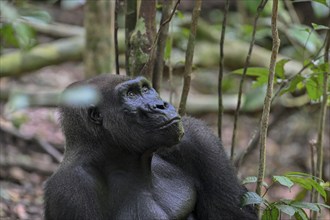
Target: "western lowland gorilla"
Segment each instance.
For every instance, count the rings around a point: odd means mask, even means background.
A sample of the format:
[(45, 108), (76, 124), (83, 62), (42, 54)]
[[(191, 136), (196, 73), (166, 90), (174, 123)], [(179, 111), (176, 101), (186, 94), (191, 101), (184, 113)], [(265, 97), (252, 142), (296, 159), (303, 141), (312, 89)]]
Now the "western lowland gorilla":
[(45, 187), (45, 219), (50, 220), (133, 220), (198, 219), (202, 220), (213, 219), (217, 220), (226, 219), (233, 219), (244, 220), (258, 218), (253, 208), (249, 206), (241, 207), (241, 197), (246, 191), (239, 183), (234, 171), (218, 138), (199, 120), (188, 117), (180, 117), (172, 105), (163, 101), (151, 86), (149, 81), (142, 77), (132, 79), (126, 76), (112, 75), (105, 75), (72, 84), (68, 89), (86, 85), (95, 87), (101, 95), (101, 101), (97, 104), (86, 107), (82, 106), (60, 106), (62, 129), (66, 139), (66, 147), (63, 161), (58, 169), (47, 181)]

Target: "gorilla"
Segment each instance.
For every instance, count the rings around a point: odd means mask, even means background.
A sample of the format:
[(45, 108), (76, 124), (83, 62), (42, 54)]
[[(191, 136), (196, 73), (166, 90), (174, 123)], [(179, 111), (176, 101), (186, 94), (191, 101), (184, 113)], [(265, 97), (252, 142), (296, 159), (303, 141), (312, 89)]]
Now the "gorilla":
[(101, 102), (87, 106), (62, 105), (60, 109), (62, 129), (66, 139), (66, 145), (64, 159), (58, 169), (47, 181), (45, 185), (45, 220), (157, 220), (176, 219), (203, 220), (212, 219), (217, 220), (226, 219), (258, 219), (254, 207), (248, 206), (241, 207), (241, 197), (247, 191), (240, 184), (221, 144), (220, 140), (199, 120), (189, 117), (181, 117), (173, 106), (161, 99), (148, 80), (143, 77), (131, 78), (120, 75), (104, 75), (71, 84), (69, 89), (84, 85), (91, 86), (98, 90), (101, 95)]

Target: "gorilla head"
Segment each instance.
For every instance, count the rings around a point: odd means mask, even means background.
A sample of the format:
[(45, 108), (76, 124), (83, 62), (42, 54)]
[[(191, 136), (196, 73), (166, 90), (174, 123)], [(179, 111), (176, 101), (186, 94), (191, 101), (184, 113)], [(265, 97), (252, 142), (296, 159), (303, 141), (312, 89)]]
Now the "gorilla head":
[(61, 122), (65, 136), (68, 137), (67, 140), (73, 143), (67, 143), (67, 146), (82, 145), (81, 143), (90, 143), (88, 146), (98, 145), (107, 147), (116, 146), (131, 152), (140, 153), (151, 150), (156, 147), (165, 147), (172, 146), (178, 143), (183, 135), (183, 128), (181, 118), (172, 105), (162, 100), (157, 93), (151, 86), (149, 81), (142, 77), (131, 79), (125, 76), (111, 75), (106, 75), (75, 83), (69, 86), (68, 89), (72, 89), (81, 86), (92, 86), (98, 91), (101, 97), (101, 101), (96, 104), (92, 103), (86, 106), (73, 106), (67, 105), (61, 107)]

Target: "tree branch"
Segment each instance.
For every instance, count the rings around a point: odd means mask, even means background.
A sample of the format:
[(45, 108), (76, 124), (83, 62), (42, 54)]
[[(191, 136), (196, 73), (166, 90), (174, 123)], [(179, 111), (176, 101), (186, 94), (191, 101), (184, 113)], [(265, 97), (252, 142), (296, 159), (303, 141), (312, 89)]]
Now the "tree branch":
[[(277, 25), (278, 9), (278, 0), (273, 1), (272, 15), (271, 22), (273, 43), (272, 52), (269, 69), (269, 74), (268, 79), (267, 90), (265, 98), (260, 127), (261, 127), (260, 136), (260, 148), (259, 165), (257, 183), (256, 193), (261, 196), (262, 194), (261, 189), (262, 191), (262, 185), (265, 173), (266, 159), (266, 143), (268, 128), (269, 117), (270, 109), (273, 93), (273, 86), (274, 82), (275, 70), (276, 61), (280, 44), (280, 40), (279, 38)], [(260, 208), (258, 206), (259, 212), (259, 217), (261, 217)]]
[[(323, 175), (323, 168), (324, 152), (323, 154), (324, 148), (323, 141), (324, 137), (327, 107), (328, 93), (328, 75), (330, 74), (329, 59), (330, 53), (329, 55), (330, 39), (330, 30), (327, 31), (326, 44), (324, 54), (324, 63), (327, 64), (325, 70), (323, 74), (323, 92), (321, 105), (319, 122), (318, 129), (318, 133), (316, 147), (317, 152), (316, 171), (316, 176), (320, 179), (322, 179)], [(316, 194), (313, 196), (314, 200), (313, 202), (316, 203), (319, 201), (319, 193), (315, 192)], [(313, 219), (317, 219), (318, 213), (319, 212), (313, 212)]]
[(219, 69), (218, 88), (218, 98), (219, 96), (218, 103), (218, 135), (221, 140), (222, 137), (222, 117), (224, 109), (223, 109), (222, 90), (223, 71), (224, 67), (224, 44), (225, 36), (227, 21), (227, 14), (229, 10), (229, 0), (226, 0), (225, 9), (222, 25), (221, 35), (220, 40), (220, 54)]
[(189, 92), (191, 80), (191, 76), (193, 57), (194, 53), (195, 41), (198, 20), (201, 8), (202, 0), (196, 0), (195, 3), (192, 16), (192, 21), (190, 29), (190, 33), (188, 41), (186, 56), (185, 62), (184, 79), (184, 84), (181, 96), (181, 99), (179, 109), (179, 113), (180, 115), (184, 115), (186, 111), (186, 105), (187, 99)]

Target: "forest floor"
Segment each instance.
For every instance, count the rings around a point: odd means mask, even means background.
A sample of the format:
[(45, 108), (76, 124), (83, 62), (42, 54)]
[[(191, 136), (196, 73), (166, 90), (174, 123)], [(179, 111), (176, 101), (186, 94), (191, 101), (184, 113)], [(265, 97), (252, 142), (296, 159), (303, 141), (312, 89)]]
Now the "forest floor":
[[(0, 219), (4, 220), (11, 219), (34, 220), (43, 219), (43, 185), (45, 181), (56, 169), (59, 163), (50, 152), (54, 148), (62, 154), (64, 150), (64, 139), (58, 121), (59, 116), (56, 108), (30, 108), (8, 113), (4, 102), (0, 102), (0, 108), (1, 112), (0, 123)], [(298, 109), (280, 109), (282, 117), (270, 118), (277, 122), (269, 133), (267, 155), (267, 176), (266, 181), (271, 182), (271, 175), (281, 175), (288, 171), (300, 171), (310, 173), (311, 149), (309, 141), (316, 139), (318, 109), (314, 106)], [(29, 75), (16, 79), (2, 79), (0, 84), (19, 89), (37, 89), (41, 88), (61, 90), (71, 82), (82, 79), (83, 68), (81, 63), (68, 63), (60, 65), (44, 68)], [(244, 114), (240, 117), (237, 148), (238, 153), (243, 151), (249, 142), (258, 125), (260, 111), (252, 114)], [(239, 177), (256, 176), (258, 168), (258, 153), (256, 149), (247, 158), (238, 171)], [(274, 186), (267, 194), (267, 198), (272, 201), (282, 198), (294, 198), (301, 190), (297, 187), (293, 187), (291, 191), (279, 186)], [(227, 112), (224, 116), (223, 133), (223, 144), (229, 153), (232, 131), (233, 114)], [(212, 113), (195, 116), (205, 121), (216, 132), (217, 115)], [(330, 162), (325, 159), (325, 179), (330, 180)], [(329, 146), (329, 136), (325, 136), (326, 146), (325, 157), (330, 159)], [(330, 219), (329, 212), (324, 211), (322, 219)], [(249, 185), (249, 189), (254, 190), (255, 185)]]

